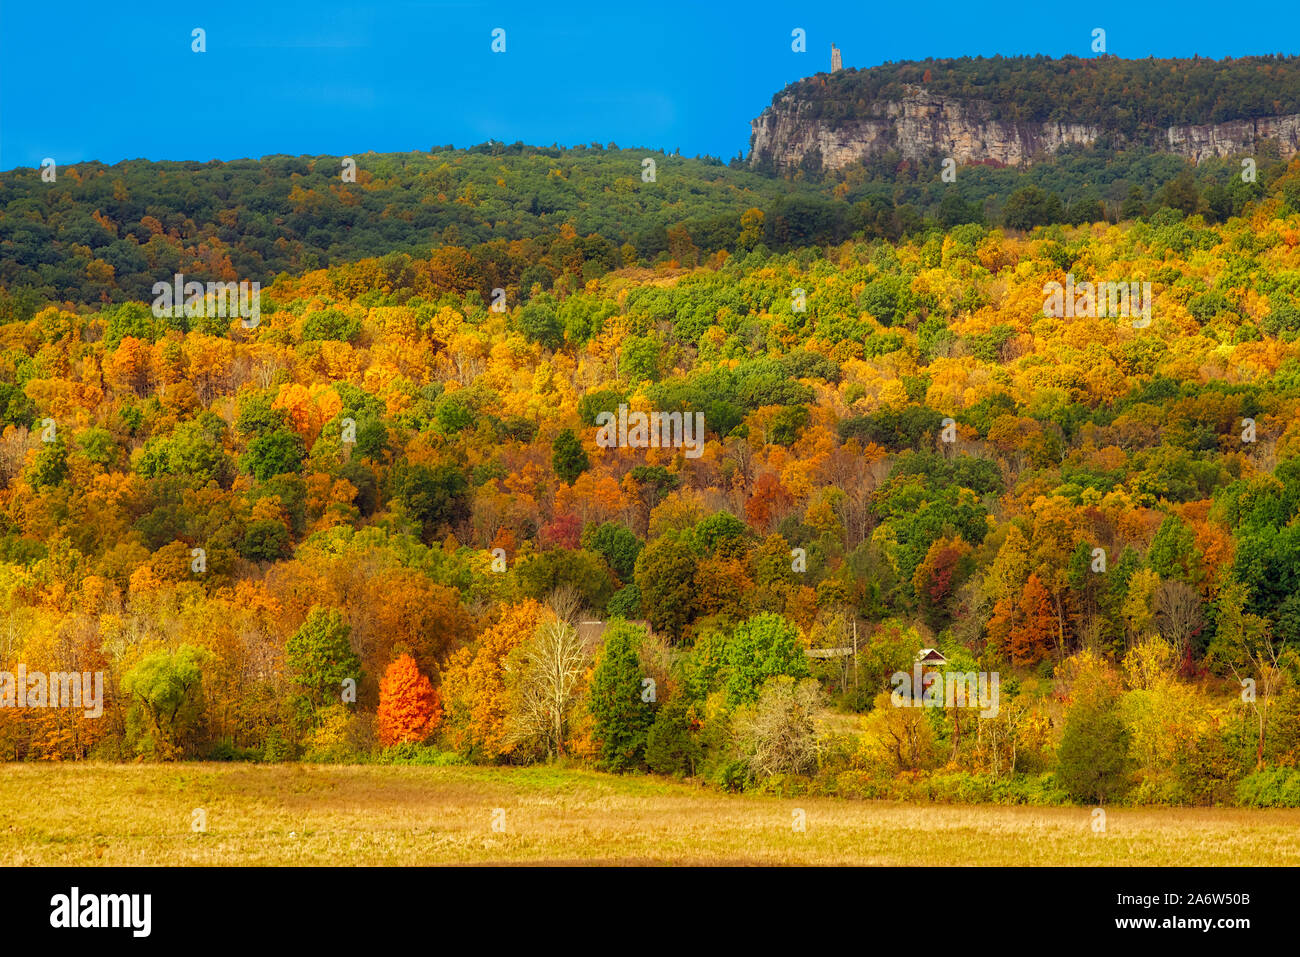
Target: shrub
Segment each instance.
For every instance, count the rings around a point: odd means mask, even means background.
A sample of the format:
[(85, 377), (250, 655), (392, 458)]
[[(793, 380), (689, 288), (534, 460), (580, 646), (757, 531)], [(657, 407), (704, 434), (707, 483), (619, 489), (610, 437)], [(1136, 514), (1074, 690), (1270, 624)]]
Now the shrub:
[(265, 737), (262, 749), (262, 761), (269, 763), (275, 763), (294, 760), (295, 750), (291, 744), (285, 740), (278, 726), (272, 726)]
[(1300, 807), (1300, 769), (1278, 767), (1259, 770), (1248, 775), (1237, 785), (1236, 796), (1238, 805), (1252, 807)]
[(1127, 785), (1129, 758), (1130, 734), (1120, 718), (1116, 700), (1109, 695), (1099, 694), (1081, 700), (1072, 706), (1067, 715), (1065, 728), (1058, 753), (1058, 779), (1067, 792), (1080, 802), (1113, 800), (1121, 796)]
[(257, 748), (243, 748), (236, 746), (231, 738), (223, 738), (215, 742), (207, 754), (205, 760), (217, 762), (257, 761), (261, 755)]
[(452, 752), (446, 752), (432, 746), (409, 743), (403, 743), (384, 749), (377, 757), (374, 763), (396, 765), (441, 766), (460, 765), (466, 763), (462, 757)]
[(305, 740), (302, 761), (321, 763), (357, 763), (367, 758), (374, 743), (374, 716), (370, 714), (353, 712), (347, 705), (340, 703), (323, 708), (319, 715), (317, 727)]
[(743, 791), (752, 779), (752, 776), (749, 763), (744, 760), (730, 760), (719, 765), (712, 776), (712, 782), (725, 791), (734, 792)]
[(668, 775), (694, 775), (696, 766), (701, 756), (701, 749), (693, 734), (688, 703), (681, 695), (674, 695), (659, 711), (647, 735), (645, 749), (645, 760), (649, 768), (656, 773)]
[(737, 739), (755, 777), (760, 779), (779, 774), (796, 775), (809, 774), (817, 769), (818, 735), (813, 717), (822, 705), (822, 694), (819, 684), (813, 679), (797, 680), (782, 674), (765, 682), (755, 705), (738, 712), (734, 720)]

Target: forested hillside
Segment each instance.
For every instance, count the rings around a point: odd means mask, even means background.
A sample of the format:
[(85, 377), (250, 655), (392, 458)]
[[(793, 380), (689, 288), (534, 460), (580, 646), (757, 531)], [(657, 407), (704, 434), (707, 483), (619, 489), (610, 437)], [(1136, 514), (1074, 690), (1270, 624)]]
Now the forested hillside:
[[(127, 161), (111, 166), (90, 162), (57, 168), (57, 182), (44, 182), (37, 169), (0, 172), (0, 319), (29, 319), (45, 304), (97, 304), (152, 300), (153, 284), (179, 272), (196, 281), (272, 281), (276, 276), (404, 253), (422, 256), (435, 247), (468, 289), (549, 287), (562, 274), (586, 281), (623, 267), (700, 261), (720, 251), (744, 255), (760, 243), (778, 251), (864, 238), (900, 239), (934, 227), (973, 223), (1021, 229), (1052, 223), (1112, 222), (1173, 208), (1221, 223), (1266, 191), (1284, 168), (1275, 154), (1259, 154), (1257, 182), (1243, 183), (1237, 162), (1216, 160), (1195, 167), (1179, 157), (1138, 150), (1117, 153), (1108, 149), (1073, 151), (1024, 171), (972, 165), (952, 184), (941, 181), (940, 157), (923, 164), (890, 154), (836, 172), (796, 171), (788, 180), (761, 176), (733, 163), (617, 148), (551, 149), (487, 144), (468, 150), (437, 149), (428, 153), (357, 155), (356, 183), (342, 181), (342, 157), (277, 157), (221, 163)], [(654, 182), (645, 181), (647, 158), (655, 161)]]
[[(690, 221), (700, 238), (716, 249), (733, 241), (707, 238), (720, 221), (736, 221), (749, 206), (766, 207), (791, 189), (753, 174), (728, 169), (719, 162), (594, 145), (562, 150), (490, 143), (466, 151), (440, 147), (426, 153), (356, 155), (356, 183), (342, 182), (342, 157), (270, 157), (230, 162), (168, 162), (80, 163), (59, 172), (59, 189), (51, 191), (36, 170), (16, 170), (0, 175), (0, 249), (5, 250), (2, 280), (9, 287), (33, 287), (50, 298), (89, 302), (147, 298), (158, 273), (181, 271), (203, 281), (236, 278), (268, 282), (277, 274), (442, 245), (483, 247), (482, 259), (554, 259), (600, 272), (623, 264), (620, 247), (630, 242), (640, 256), (652, 256), (668, 248), (666, 229)], [(641, 182), (645, 157), (673, 170), (651, 183)], [(562, 226), (575, 235), (559, 240)]]
[[(887, 241), (849, 232), (830, 243), (767, 241), (786, 185), (700, 162), (686, 183), (659, 169), (664, 196), (649, 203), (632, 154), (601, 154), (592, 180), (582, 160), (531, 155), (423, 158), (403, 177), (381, 157), (345, 189), (333, 164), (179, 166), (169, 183), (88, 167), (75, 188), (34, 199), (24, 177), (3, 176), (6, 279), (19, 286), (34, 272), (68, 298), (109, 302), (38, 307), (11, 290), (0, 336), (0, 595), (3, 666), (105, 672), (103, 720), (62, 709), (0, 710), (0, 753), (9, 758), (147, 757), (522, 762), (563, 754), (613, 769), (701, 775), (723, 787), (814, 788), (828, 793), (1054, 802), (1296, 803), (1300, 749), (1300, 344), (1300, 169), (1266, 182), (1222, 219), (1163, 203), (1143, 218), (1010, 231), (972, 221)], [(278, 277), (263, 291), (260, 321), (155, 315), (140, 290), (207, 255), (209, 271), (241, 278), (310, 265), (319, 254), (333, 265)], [(951, 670), (1002, 674), (997, 713), (890, 706), (891, 679), (925, 647), (941, 648)], [(1044, 314), (1044, 287), (1071, 276), (1152, 284), (1152, 321)], [(704, 414), (703, 449), (602, 447), (596, 418), (620, 408)], [(713, 246), (679, 224), (733, 216), (737, 238)], [(858, 644), (857, 670), (805, 651)], [(612, 622), (596, 645), (577, 640), (584, 617)], [(668, 236), (662, 250), (627, 231), (653, 225)], [(11, 259), (18, 242), (47, 250), (36, 264)], [(857, 728), (821, 727), (827, 705)], [(491, 164), (509, 185), (479, 189)], [(488, 307), (494, 287), (506, 289), (504, 312)], [(135, 251), (107, 273), (109, 249)]]

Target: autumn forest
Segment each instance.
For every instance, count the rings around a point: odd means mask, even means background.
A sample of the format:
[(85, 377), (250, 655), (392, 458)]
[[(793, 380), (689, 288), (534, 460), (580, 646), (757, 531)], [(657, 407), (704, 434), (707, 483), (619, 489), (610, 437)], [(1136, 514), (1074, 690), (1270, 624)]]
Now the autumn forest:
[[(912, 162), (774, 174), (661, 153), (650, 180), (636, 150), (495, 146), (360, 158), (350, 181), (338, 156), (215, 164), (105, 164), (0, 174), (0, 671), (103, 674), (102, 715), (65, 707), (0, 707), (0, 757), (7, 761), (201, 761), (322, 764), (565, 765), (699, 780), (719, 791), (1022, 804), (1300, 805), (1300, 162), (1263, 150), (1258, 181), (1240, 182), (1238, 159), (1196, 165), (1148, 153), (1066, 153), (1029, 170), (975, 170), (950, 187)], [(1049, 315), (1045, 286), (1082, 282), (1150, 284), (1149, 321), (1087, 307)], [(177, 275), (205, 282), (261, 282), (254, 319), (202, 295), (159, 309), (153, 284)], [(934, 708), (898, 688), (912, 674), (941, 684), (967, 674), (995, 677), (994, 698)], [(640, 415), (703, 425), (697, 448), (602, 433)]]

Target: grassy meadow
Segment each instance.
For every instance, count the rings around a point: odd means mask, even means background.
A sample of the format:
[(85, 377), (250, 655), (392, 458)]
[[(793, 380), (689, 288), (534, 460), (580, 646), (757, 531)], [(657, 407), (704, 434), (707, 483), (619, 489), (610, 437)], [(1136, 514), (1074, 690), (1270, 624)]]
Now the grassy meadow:
[[(322, 865), (547, 864), (682, 865), (1300, 865), (1300, 810), (1119, 808), (1107, 810), (1105, 833), (1093, 833), (1091, 809), (934, 805), (726, 794), (669, 779), (551, 768), (518, 768), (187, 764), (172, 765), (12, 764), (0, 766), (0, 865)], [(196, 808), (206, 814), (206, 833), (195, 832)], [(793, 825), (800, 808), (807, 824), (801, 832)]]

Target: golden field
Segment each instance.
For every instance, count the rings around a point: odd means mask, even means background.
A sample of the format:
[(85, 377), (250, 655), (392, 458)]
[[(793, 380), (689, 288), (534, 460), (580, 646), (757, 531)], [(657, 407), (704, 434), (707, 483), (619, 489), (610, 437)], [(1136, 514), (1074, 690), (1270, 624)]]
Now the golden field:
[[(1109, 808), (1104, 835), (1092, 832), (1091, 809), (896, 804), (819, 798), (779, 798), (725, 794), (666, 779), (548, 768), (521, 768), (183, 764), (179, 765), (23, 765), (0, 766), (0, 864), (12, 865), (330, 865), (530, 864), (871, 865), (1300, 865), (1300, 810)], [(191, 826), (199, 807), (206, 813), (206, 833), (196, 833)], [(807, 820), (803, 832), (793, 826), (799, 808)]]

